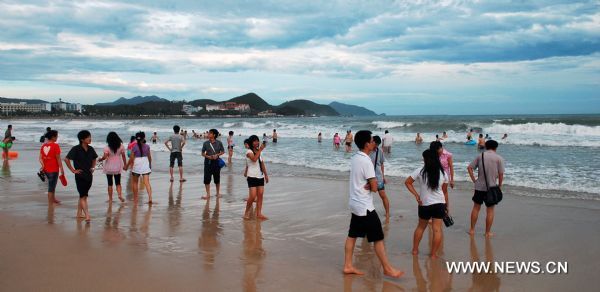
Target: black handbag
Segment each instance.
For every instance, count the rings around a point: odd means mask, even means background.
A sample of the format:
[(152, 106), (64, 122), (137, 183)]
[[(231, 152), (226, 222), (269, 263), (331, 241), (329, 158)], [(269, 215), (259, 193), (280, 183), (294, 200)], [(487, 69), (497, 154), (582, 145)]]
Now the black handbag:
[(449, 227), (453, 225), (454, 223), (453, 219), (448, 213), (446, 209), (446, 212), (443, 218), (442, 218), (444, 223), (446, 227)]
[(484, 174), (484, 177), (486, 184), (487, 191), (484, 200), (486, 206), (492, 206), (497, 204), (502, 200), (503, 196), (501, 189), (498, 186), (490, 187), (489, 186), (485, 169), (484, 154), (483, 152), (482, 155), (482, 162)]

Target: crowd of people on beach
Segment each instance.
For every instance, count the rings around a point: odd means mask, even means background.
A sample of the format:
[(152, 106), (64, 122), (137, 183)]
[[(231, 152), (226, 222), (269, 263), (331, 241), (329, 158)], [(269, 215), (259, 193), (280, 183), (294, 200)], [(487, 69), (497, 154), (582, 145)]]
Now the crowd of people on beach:
[[(67, 184), (63, 163), (73, 175), (79, 197), (76, 218), (90, 222), (91, 218), (88, 206), (88, 198), (97, 164), (101, 165), (107, 180), (108, 201), (112, 203), (115, 186), (119, 202), (126, 203), (122, 193), (121, 176), (123, 172), (131, 171), (134, 204), (138, 204), (140, 180), (145, 187), (148, 204), (153, 204), (150, 176), (152, 172), (152, 153), (144, 132), (137, 132), (126, 145), (118, 134), (112, 130), (106, 137), (106, 145), (99, 155), (92, 145), (92, 134), (84, 129), (77, 134), (78, 144), (72, 147), (64, 158), (57, 142), (59, 131), (47, 127), (45, 134), (40, 139), (41, 145), (39, 155), (40, 170), (37, 175), (47, 183), (48, 204), (60, 204), (55, 192), (59, 179), (63, 185)], [(404, 273), (391, 265), (386, 255), (382, 225), (373, 203), (374, 194), (378, 194), (384, 206), (386, 224), (390, 219), (390, 202), (385, 187), (388, 181), (385, 175), (386, 154), (391, 153), (393, 138), (387, 129), (382, 138), (367, 130), (360, 130), (354, 134), (349, 129), (343, 139), (345, 152), (352, 152), (353, 143), (359, 150), (350, 158), (349, 195), (349, 207), (351, 214), (348, 234), (345, 244), (345, 258), (343, 272), (347, 274), (364, 274), (352, 265), (353, 252), (357, 238), (364, 238), (373, 243), (376, 254), (383, 268), (384, 274), (391, 277), (400, 277)], [(442, 241), (442, 224), (450, 226), (454, 223), (450, 213), (449, 190), (455, 187), (453, 156), (443, 145), (442, 141), (449, 138), (445, 131), (442, 136), (431, 142), (428, 148), (422, 152), (423, 164), (415, 169), (404, 182), (409, 193), (413, 195), (417, 204), (418, 223), (414, 230), (412, 253), (418, 255), (420, 242), (427, 226), (431, 225), (433, 237), (429, 256), (435, 259)], [(485, 237), (493, 237), (491, 230), (494, 219), (494, 208), (503, 199), (501, 190), (504, 178), (504, 159), (495, 152), (499, 143), (480, 134), (478, 144), (486, 150), (477, 154), (467, 168), (469, 176), (474, 185), (473, 204), (470, 216), (471, 222), (469, 234), (473, 236), (482, 204), (486, 206)], [(275, 128), (270, 137), (263, 133), (263, 141), (255, 134), (244, 140), (245, 154), (244, 176), (248, 186), (248, 195), (243, 216), (244, 221), (252, 219), (252, 206), (256, 204), (254, 217), (258, 220), (268, 220), (262, 211), (265, 187), (270, 181), (262, 154), (270, 140), (274, 143), (278, 142), (277, 132)], [(234, 131), (229, 131), (226, 138), (227, 150), (219, 138), (221, 135), (217, 129), (211, 129), (201, 136), (192, 131), (195, 138), (206, 138), (202, 145), (201, 154), (204, 159), (204, 175), (205, 195), (201, 198), (207, 200), (211, 198), (211, 183), (215, 184), (216, 198), (220, 197), (220, 173), (222, 168), (233, 163), (234, 147)], [(163, 142), (169, 152), (169, 166), (170, 182), (174, 181), (174, 167), (177, 162), (180, 183), (184, 183), (183, 152), (187, 139), (187, 132), (174, 124), (173, 133)], [(9, 149), (5, 144), (15, 141), (10, 124), (2, 141), (7, 160)], [(334, 149), (339, 150), (342, 142), (340, 135), (336, 132), (333, 138)], [(149, 140), (154, 144), (160, 140), (155, 131)], [(423, 138), (417, 133), (416, 143), (422, 143)], [(317, 135), (318, 144), (322, 142), (322, 132)], [(228, 153), (227, 163), (220, 157)], [(472, 128), (467, 135), (467, 139), (473, 136)]]

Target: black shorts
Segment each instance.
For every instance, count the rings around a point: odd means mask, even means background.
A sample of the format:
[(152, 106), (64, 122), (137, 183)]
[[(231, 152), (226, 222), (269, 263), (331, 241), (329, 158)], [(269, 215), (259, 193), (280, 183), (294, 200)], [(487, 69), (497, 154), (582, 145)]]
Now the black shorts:
[(80, 198), (87, 197), (88, 197), (89, 190), (91, 189), (93, 179), (92, 178), (92, 177), (87, 178), (83, 178), (79, 176), (75, 176), (76, 187)]
[(170, 155), (170, 168), (173, 168), (174, 166), (175, 160), (177, 160), (177, 163), (178, 167), (182, 167), (182, 153), (180, 152), (172, 152)]
[(277, 139), (275, 137), (272, 141), (273, 143), (277, 143)]
[(350, 142), (346, 142), (345, 145), (347, 146), (351, 146), (352, 143)]
[(121, 184), (121, 174), (117, 174), (113, 175), (109, 174), (106, 174), (108, 185), (112, 187), (113, 185), (113, 177), (114, 179), (114, 183), (116, 186), (120, 186)]
[(54, 172), (50, 173), (46, 172), (45, 174), (48, 179), (48, 192), (50, 193), (54, 193), (56, 188), (59, 174), (58, 172)]
[(211, 179), (214, 179), (214, 183), (216, 184), (220, 184), (220, 167), (218, 166), (218, 162), (215, 160), (206, 160), (204, 166), (204, 184), (207, 185), (211, 183)]
[(418, 215), (420, 219), (428, 220), (433, 218), (434, 219), (441, 219), (445, 216), (446, 212), (446, 204), (441, 203), (437, 203), (439, 204), (435, 204), (426, 206), (419, 206), (418, 209)]
[(367, 216), (359, 216), (352, 214), (349, 231), (348, 233), (348, 237), (353, 238), (361, 237), (362, 238), (366, 236), (369, 242), (374, 242), (379, 241), (384, 239), (384, 235), (382, 227), (381, 222), (375, 210), (371, 211), (367, 211)]
[[(473, 202), (480, 205), (483, 204), (484, 204), (486, 195), (487, 195), (487, 191), (483, 191), (475, 190), (472, 199)], [(487, 207), (491, 207), (498, 204), (491, 204), (485, 203), (486, 208)]]
[(265, 179), (264, 178), (260, 178), (248, 177), (247, 180), (248, 186), (249, 188), (256, 187), (264, 187), (265, 183)]

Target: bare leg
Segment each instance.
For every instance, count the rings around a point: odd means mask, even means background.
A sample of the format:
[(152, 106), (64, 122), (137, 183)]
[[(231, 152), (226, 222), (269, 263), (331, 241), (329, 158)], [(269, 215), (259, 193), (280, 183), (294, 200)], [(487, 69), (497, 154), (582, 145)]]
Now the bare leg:
[(126, 201), (125, 200), (122, 195), (122, 188), (120, 184), (116, 186), (116, 188), (118, 195), (120, 201), (122, 202)]
[(173, 172), (174, 172), (173, 167), (170, 167), (169, 170), (170, 177), (170, 181), (172, 182), (174, 181)]
[(356, 238), (347, 237), (345, 244), (345, 259), (343, 271), (345, 274), (349, 274), (364, 275), (364, 273), (355, 268), (352, 263), (353, 253), (356, 241)]
[(132, 189), (134, 197), (134, 202), (138, 203), (139, 185), (139, 176), (137, 175), (132, 175)]
[(474, 203), (473, 208), (471, 214), (471, 226), (469, 232), (470, 235), (474, 235), (475, 233), (475, 228), (478, 218), (478, 216), (481, 206), (482, 205)]
[(201, 198), (204, 199), (205, 199), (205, 200), (210, 198), (210, 184), (205, 184), (206, 195)]
[(432, 260), (437, 258), (437, 253), (440, 247), (442, 240), (442, 219), (433, 219), (432, 226), (433, 224), (433, 240), (431, 250), (431, 256)]
[(217, 198), (221, 197), (220, 190), (220, 184), (215, 184), (216, 188), (216, 194)]
[(250, 219), (250, 211), (252, 207), (252, 205), (257, 195), (257, 188), (255, 187), (251, 188), (249, 188), (249, 193), (248, 198), (246, 202), (246, 207), (245, 211), (244, 216), (243, 218), (247, 220)]
[(83, 214), (81, 213), (83, 212), (82, 205), (82, 198), (79, 198), (77, 208), (77, 216), (78, 220), (80, 218), (84, 218)]
[(383, 202), (384, 207), (386, 212), (386, 219), (385, 223), (388, 224), (390, 219), (390, 203), (385, 191), (386, 190), (380, 190), (379, 192), (378, 190), (379, 195)]
[(257, 218), (261, 220), (267, 220), (268, 218), (262, 214), (262, 208), (264, 191), (264, 187), (257, 187), (257, 206), (256, 210), (257, 214)]
[(82, 204), (83, 212), (84, 212), (86, 216), (85, 217), (86, 221), (89, 222), (91, 218), (89, 213), (87, 201), (87, 196), (82, 199)]
[(494, 218), (494, 206), (490, 206), (492, 207), (487, 207), (486, 212), (487, 210), (486, 219), (486, 231), (485, 236), (487, 237), (491, 237), (494, 235), (491, 231), (492, 226)]
[(183, 177), (183, 167), (179, 167), (180, 182), (182, 182), (186, 181)]
[(108, 186), (108, 197), (109, 195), (108, 201), (111, 202), (112, 202), (113, 198), (113, 190), (112, 186)]
[(146, 174), (148, 175), (143, 175), (143, 181), (148, 195), (148, 199), (149, 199), (148, 203), (151, 204), (153, 203), (152, 198), (152, 188), (150, 184), (150, 178), (149, 180), (150, 175)]
[(391, 276), (389, 277), (398, 278), (400, 277), (405, 273), (396, 269), (389, 263), (385, 250), (384, 240), (379, 240), (381, 241), (376, 241), (374, 245), (375, 249), (375, 252), (381, 263), (384, 271), (384, 275)]
[(428, 220), (421, 219), (420, 218), (417, 226), (414, 232), (413, 239), (413, 247), (412, 252), (413, 256), (418, 254), (419, 245), (422, 238), (424, 232), (427, 227), (428, 223)]

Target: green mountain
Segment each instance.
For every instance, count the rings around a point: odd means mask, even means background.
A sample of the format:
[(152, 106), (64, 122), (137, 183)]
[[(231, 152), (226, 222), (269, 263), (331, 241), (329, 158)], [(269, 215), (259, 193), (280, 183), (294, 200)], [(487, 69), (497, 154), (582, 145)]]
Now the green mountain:
[(48, 102), (43, 100), (35, 99), (16, 99), (10, 98), (0, 97), (0, 103), (16, 103), (25, 102), (31, 104), (37, 104), (50, 103)]
[(244, 104), (249, 104), (252, 111), (253, 112), (259, 112), (267, 110), (274, 108), (264, 100), (261, 97), (254, 93), (247, 93), (247, 94), (230, 99), (228, 102), (234, 102)]
[(339, 114), (346, 116), (376, 116), (378, 115), (374, 112), (363, 107), (336, 102), (332, 102), (328, 105), (336, 110)]
[(111, 106), (132, 105), (136, 105), (145, 103), (150, 102), (169, 102), (169, 101), (163, 98), (158, 97), (158, 96), (153, 95), (151, 96), (139, 96), (133, 97), (129, 99), (122, 97), (113, 102), (105, 103), (100, 103), (94, 104), (97, 106)]
[(280, 105), (275, 108), (275, 112), (282, 115), (299, 115), (310, 116), (314, 115), (319, 116), (339, 116), (339, 113), (329, 106), (327, 105), (318, 104), (308, 100), (304, 100), (300, 99), (286, 102)]

